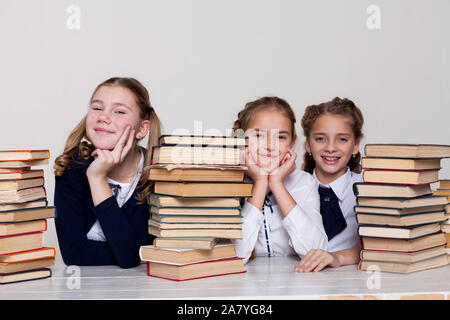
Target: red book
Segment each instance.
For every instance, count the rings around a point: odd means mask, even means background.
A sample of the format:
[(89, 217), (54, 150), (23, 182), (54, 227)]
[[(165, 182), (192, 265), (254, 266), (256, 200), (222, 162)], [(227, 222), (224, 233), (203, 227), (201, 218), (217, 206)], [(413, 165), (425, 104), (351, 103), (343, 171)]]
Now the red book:
[(20, 234), (4, 236), (0, 236), (0, 255), (5, 254), (30, 250), (41, 248), (43, 247), (43, 231), (38, 231), (40, 232), (35, 232)]

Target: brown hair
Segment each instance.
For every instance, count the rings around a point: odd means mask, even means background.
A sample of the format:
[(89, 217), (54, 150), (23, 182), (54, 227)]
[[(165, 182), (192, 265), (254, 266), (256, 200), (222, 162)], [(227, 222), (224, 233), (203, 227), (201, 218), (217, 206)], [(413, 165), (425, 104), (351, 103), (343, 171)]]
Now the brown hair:
[[(133, 78), (113, 77), (99, 84), (94, 91), (91, 97), (91, 101), (100, 87), (105, 86), (118, 86), (128, 89), (134, 96), (140, 111), (140, 116), (141, 120), (150, 120), (151, 126), (147, 146), (147, 152), (144, 159), (144, 166), (140, 180), (139, 186), (143, 190), (137, 194), (137, 201), (141, 204), (145, 202), (147, 195), (153, 186), (152, 182), (148, 180), (148, 167), (151, 163), (151, 149), (158, 144), (158, 139), (161, 133), (161, 123), (150, 103), (149, 94), (146, 88), (140, 82)], [(63, 153), (55, 159), (54, 168), (54, 172), (55, 176), (62, 176), (67, 168), (75, 161), (74, 152), (78, 149), (78, 157), (84, 160), (88, 160), (91, 156), (92, 152), (95, 148), (89, 140), (86, 134), (86, 116), (84, 116), (77, 126), (73, 129), (66, 141)]]
[[(354, 136), (356, 141), (360, 141), (363, 136), (362, 129), (364, 119), (360, 110), (354, 103), (354, 102), (346, 98), (342, 99), (336, 96), (332, 101), (326, 102), (316, 105), (311, 105), (307, 107), (301, 121), (301, 124), (306, 140), (310, 139), (310, 133), (315, 122), (319, 117), (328, 113), (336, 115), (342, 115), (347, 118), (353, 131)], [(316, 165), (312, 155), (305, 151), (304, 155), (302, 168), (303, 170), (312, 174)], [(347, 165), (353, 172), (360, 173), (361, 171), (361, 155), (359, 151), (354, 157), (351, 157)]]
[(292, 137), (296, 137), (295, 128), (296, 118), (294, 113), (292, 109), (288, 103), (283, 99), (273, 96), (268, 97), (263, 97), (258, 99), (254, 101), (248, 102), (244, 107), (238, 114), (238, 119), (234, 122), (233, 129), (233, 133), (236, 135), (241, 135), (247, 130), (250, 123), (256, 114), (258, 112), (265, 109), (274, 108), (286, 115), (291, 122)]

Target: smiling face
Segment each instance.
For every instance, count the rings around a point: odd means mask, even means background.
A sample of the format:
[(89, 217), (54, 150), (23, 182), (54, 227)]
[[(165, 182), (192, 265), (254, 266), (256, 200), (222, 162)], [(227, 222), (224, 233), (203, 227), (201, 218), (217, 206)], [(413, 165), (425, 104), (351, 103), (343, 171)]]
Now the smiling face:
[(246, 133), (249, 139), (248, 145), (251, 153), (257, 156), (256, 161), (259, 168), (268, 169), (269, 172), (280, 165), (280, 163), (285, 156), (289, 148), (293, 148), (296, 139), (292, 131), (292, 124), (289, 118), (284, 114), (275, 108), (269, 108), (258, 111), (248, 126)]
[(328, 184), (345, 174), (347, 168), (347, 164), (353, 154), (359, 153), (359, 141), (356, 141), (354, 134), (349, 122), (345, 116), (327, 113), (319, 117), (315, 122), (309, 136), (305, 144), (306, 151), (311, 153), (317, 166), (315, 167), (317, 178), (324, 184)]
[(92, 98), (86, 118), (86, 132), (87, 136), (96, 148), (107, 150), (113, 149), (122, 133), (128, 124), (138, 132), (142, 127), (142, 122), (139, 115), (139, 108), (131, 91), (125, 88), (118, 86), (103, 85), (97, 90)]

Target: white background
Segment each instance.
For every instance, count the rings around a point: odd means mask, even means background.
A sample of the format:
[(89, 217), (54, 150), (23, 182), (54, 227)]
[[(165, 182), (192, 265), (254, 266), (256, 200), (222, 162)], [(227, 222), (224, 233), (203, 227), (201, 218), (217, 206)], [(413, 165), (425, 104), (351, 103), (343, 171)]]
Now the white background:
[[(287, 100), (295, 111), (297, 118), (297, 133), (301, 137), (302, 131), (299, 123), (306, 106), (330, 100), (336, 96), (351, 98), (361, 109), (365, 118), (363, 145), (367, 143), (422, 143), (449, 144), (450, 86), (450, 0), (372, 0), (279, 0), (191, 0), (126, 1), (96, 0), (0, 0), (0, 98), (1, 104), (0, 149), (51, 149), (51, 164), (44, 168), (49, 204), (53, 204), (54, 180), (52, 169), (54, 159), (62, 152), (67, 136), (86, 112), (89, 98), (96, 85), (112, 76), (134, 76), (148, 88), (152, 103), (163, 123), (166, 134), (182, 128), (196, 134), (208, 133), (210, 129), (219, 130), (225, 134), (246, 102), (267, 95), (276, 95)], [(372, 15), (366, 11), (371, 4), (380, 7), (381, 28), (372, 30), (366, 26)], [(80, 8), (80, 29), (69, 29), (67, 23), (71, 16), (67, 10), (71, 4)], [(45, 242), (49, 246), (58, 246), (54, 225), (50, 220)], [(444, 159), (439, 178), (450, 178), (450, 159)], [(301, 164), (303, 139), (299, 139), (296, 148)], [(194, 121), (201, 121), (200, 132), (194, 132)]]

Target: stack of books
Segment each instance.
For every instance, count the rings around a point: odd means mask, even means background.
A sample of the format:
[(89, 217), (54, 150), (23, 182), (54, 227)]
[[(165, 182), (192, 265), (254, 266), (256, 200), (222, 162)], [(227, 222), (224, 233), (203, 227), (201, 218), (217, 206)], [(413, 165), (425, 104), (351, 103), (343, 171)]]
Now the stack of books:
[[(147, 275), (180, 281), (197, 278), (245, 272), (242, 260), (236, 256), (234, 246), (228, 239), (241, 239), (242, 221), (240, 202), (241, 198), (251, 196), (252, 184), (244, 181), (243, 151), (246, 145), (246, 138), (230, 137), (187, 136), (165, 135), (160, 137), (159, 146), (153, 149), (151, 166), (149, 172), (149, 179), (155, 182), (154, 193), (149, 195), (148, 200), (150, 210), (149, 233), (156, 237), (152, 246), (142, 246), (140, 252), (141, 260), (147, 261)], [(182, 260), (185, 255), (189, 260)]]
[(368, 270), (377, 267), (380, 271), (400, 273), (408, 273), (443, 266), (448, 264), (447, 254), (445, 249), (446, 239), (440, 228), (440, 224), (446, 220), (445, 211), (448, 202), (447, 197), (432, 195), (431, 184), (437, 182), (441, 159), (450, 157), (450, 146), (440, 145), (367, 144), (365, 148), (365, 156), (362, 161), (364, 183), (354, 183), (354, 190), (357, 200), (355, 211), (359, 227), (359, 233), (361, 240), (361, 260), (358, 267), (362, 270)]
[(434, 195), (442, 196), (446, 196), (448, 202), (445, 208), (445, 215), (447, 219), (447, 220), (441, 223), (441, 231), (444, 232), (447, 241), (446, 250), (448, 257), (449, 265), (450, 263), (450, 180), (446, 179), (447, 180), (440, 180), (439, 183), (439, 188), (438, 188), (434, 191), (433, 192)]
[(0, 151), (0, 284), (46, 278), (52, 276), (50, 267), (54, 264), (55, 254), (55, 248), (44, 247), (44, 236), (43, 232), (47, 230), (47, 219), (54, 217), (54, 207), (48, 205), (44, 183), (44, 169), (31, 169), (36, 166), (46, 165), (50, 156), (49, 150), (14, 150), (10, 151)]

